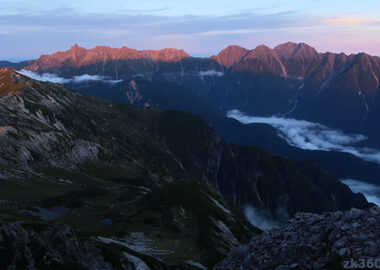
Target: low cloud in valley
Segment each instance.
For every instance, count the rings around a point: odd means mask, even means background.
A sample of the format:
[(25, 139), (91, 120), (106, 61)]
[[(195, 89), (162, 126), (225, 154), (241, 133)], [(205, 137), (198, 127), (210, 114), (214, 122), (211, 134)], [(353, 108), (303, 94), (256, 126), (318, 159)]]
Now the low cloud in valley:
[(203, 77), (208, 76), (215, 76), (220, 77), (224, 75), (224, 72), (217, 71), (213, 70), (210, 70), (206, 71), (201, 71), (200, 70), (199, 75)]
[(78, 76), (75, 76), (71, 78), (66, 78), (60, 77), (54, 74), (48, 73), (39, 74), (28, 70), (23, 69), (23, 70), (18, 71), (19, 73), (29, 77), (36, 80), (47, 82), (58, 83), (63, 84), (72, 83), (77, 84), (82, 83), (88, 81), (99, 81), (111, 84), (115, 84), (122, 81), (123, 80), (113, 80), (107, 77), (96, 75), (90, 75), (86, 74)]
[(244, 124), (259, 123), (269, 124), (279, 131), (279, 135), (291, 145), (300, 148), (310, 150), (315, 150), (334, 151), (350, 153), (367, 161), (375, 162), (380, 164), (380, 150), (364, 147), (359, 147), (354, 145), (365, 140), (365, 136), (358, 134), (347, 134), (339, 130), (333, 129), (318, 123), (309, 122), (309, 121), (277, 117), (273, 116), (271, 117), (249, 116), (237, 110), (232, 110), (227, 113), (228, 118), (233, 118)]

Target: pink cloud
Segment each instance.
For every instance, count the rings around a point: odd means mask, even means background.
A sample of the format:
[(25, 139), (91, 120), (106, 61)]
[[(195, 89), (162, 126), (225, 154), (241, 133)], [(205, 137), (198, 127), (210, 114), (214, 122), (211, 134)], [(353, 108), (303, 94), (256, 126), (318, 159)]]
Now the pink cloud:
[(324, 23), (329, 24), (340, 25), (357, 24), (373, 22), (375, 22), (377, 21), (371, 18), (357, 17), (341, 17), (343, 18), (328, 19), (324, 21)]

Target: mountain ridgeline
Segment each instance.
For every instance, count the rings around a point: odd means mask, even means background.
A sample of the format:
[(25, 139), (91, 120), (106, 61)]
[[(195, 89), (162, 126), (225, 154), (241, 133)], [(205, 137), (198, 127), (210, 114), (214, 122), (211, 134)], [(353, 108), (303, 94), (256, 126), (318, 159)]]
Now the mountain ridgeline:
[[(340, 178), (352, 178), (379, 184), (377, 176), (380, 172), (380, 165), (360, 158), (349, 153), (304, 150), (291, 146), (279, 136), (277, 131), (268, 125), (258, 124), (243, 125), (235, 120), (226, 118), (226, 112), (231, 109), (237, 109), (251, 115), (270, 116), (274, 115), (318, 122), (335, 129), (364, 134), (369, 138), (362, 142), (363, 147), (380, 148), (379, 126), (377, 112), (380, 108), (378, 97), (379, 58), (363, 54), (351, 55), (328, 53), (320, 53), (306, 44), (286, 43), (271, 49), (263, 45), (251, 50), (236, 46), (229, 46), (217, 55), (207, 58), (196, 58), (190, 56), (182, 50), (168, 49), (153, 51), (139, 51), (125, 47), (118, 49), (100, 46), (88, 50), (75, 45), (69, 51), (42, 56), (38, 59), (25, 63), (18, 69), (25, 69), (42, 74), (49, 73), (66, 78), (65, 85), (80, 92), (142, 107), (153, 106), (168, 109), (187, 111), (204, 117), (218, 132), (225, 140), (237, 144), (258, 146), (278, 155), (286, 156), (302, 161), (312, 159)], [(96, 75), (95, 79), (78, 81), (71, 79), (86, 74), (92, 76)]]
[(378, 92), (380, 72), (380, 58), (361, 53), (349, 55), (330, 53), (319, 53), (313, 48), (303, 43), (285, 43), (272, 49), (262, 45), (250, 50), (236, 46), (229, 46), (217, 55), (207, 58), (199, 58), (191, 57), (182, 50), (168, 49), (157, 51), (139, 51), (125, 47), (118, 49), (100, 46), (87, 50), (76, 45), (68, 51), (42, 56), (38, 59), (29, 62), (24, 68), (41, 73), (46, 72), (65, 77), (70, 77), (84, 74), (108, 76), (115, 79), (129, 80), (138, 76), (150, 81), (173, 82), (186, 88), (222, 111), (237, 109), (253, 115), (281, 115), (323, 123), (329, 126), (346, 130), (371, 134), (376, 134), (379, 126), (377, 114), (380, 109)]

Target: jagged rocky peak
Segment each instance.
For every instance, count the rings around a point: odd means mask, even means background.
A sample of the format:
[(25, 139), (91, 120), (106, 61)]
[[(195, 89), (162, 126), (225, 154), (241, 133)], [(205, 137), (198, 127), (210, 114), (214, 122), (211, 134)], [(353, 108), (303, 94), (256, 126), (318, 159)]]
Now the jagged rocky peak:
[(278, 58), (286, 68), (288, 76), (296, 78), (303, 78), (309, 75), (312, 71), (316, 69), (320, 63), (323, 55), (318, 53), (314, 48), (304, 43), (298, 43), (288, 42), (277, 46), (272, 50), (277, 54)]
[(245, 70), (249, 70), (254, 73), (267, 73), (279, 75), (283, 76), (287, 76), (286, 68), (278, 57), (274, 50), (264, 45), (260, 45), (253, 50), (249, 52), (239, 64), (236, 69), (244, 71)]
[(380, 85), (379, 81), (380, 67), (379, 62), (377, 62), (375, 57), (372, 57), (364, 53), (360, 53), (355, 56), (349, 65), (347, 65), (347, 71), (350, 76), (345, 82), (345, 86), (349, 89), (353, 89), (357, 91), (359, 95), (363, 94), (373, 98), (377, 91)]
[(295, 52), (294, 53), (294, 57), (302, 58), (307, 59), (314, 58), (318, 58), (319, 56), (319, 55), (315, 48), (312, 47), (304, 43), (299, 43)]
[(80, 47), (76, 42), (70, 49), (70, 50), (75, 51), (82, 49), (86, 49), (84, 47)]
[(84, 56), (86, 52), (86, 49), (82, 47), (81, 48), (78, 44), (74, 44), (69, 51), (72, 56), (73, 59), (76, 60), (78, 59), (76, 58), (80, 58)]
[(273, 50), (265, 45), (259, 45), (247, 55), (244, 59), (249, 59), (254, 58), (252, 59), (257, 59), (270, 66), (271, 65), (274, 63), (281, 65), (281, 62), (274, 50)]
[(242, 60), (243, 57), (249, 53), (249, 50), (245, 48), (235, 45), (231, 45), (221, 51), (217, 56), (213, 56), (212, 58), (216, 60), (222, 65), (226, 67), (230, 67), (235, 64)]
[(156, 61), (163, 61), (172, 62), (181, 60), (181, 59), (190, 57), (191, 56), (182, 49), (166, 48), (165, 49), (159, 50), (146, 50), (140, 51), (149, 58)]
[(273, 50), (267, 46), (265, 45), (259, 45), (246, 56), (246, 58), (260, 58), (271, 57), (275, 57), (275, 54)]
[(25, 68), (33, 70), (43, 70), (63, 65), (84, 66), (102, 61), (119, 60), (140, 59), (149, 58), (155, 61), (165, 61), (169, 62), (178, 61), (184, 58), (191, 57), (183, 49), (176, 49), (150, 50), (140, 51), (126, 47), (118, 48), (114, 48), (106, 46), (97, 46), (91, 49), (86, 49), (75, 43), (69, 50), (62, 52), (57, 52), (51, 55), (43, 55), (34, 61), (28, 66)]
[(88, 61), (95, 60), (100, 57), (106, 60), (116, 60), (120, 59), (124, 60), (129, 59), (135, 59), (144, 58), (144, 55), (139, 51), (125, 46), (119, 49), (120, 48), (114, 48), (106, 46), (97, 46), (93, 48), (88, 50), (87, 51), (87, 55)]
[(297, 43), (291, 42), (286, 42), (288, 43), (281, 44), (275, 47), (274, 50), (277, 53), (279, 57), (284, 58), (290, 58), (297, 49), (298, 45)]
[(4, 96), (9, 94), (12, 93), (17, 93), (18, 91), (24, 87), (24, 82), (21, 81), (21, 75), (13, 71), (12, 69), (8, 68), (0, 68), (0, 96)]
[(291, 58), (309, 59), (314, 58), (319, 58), (319, 54), (318, 53), (314, 48), (305, 43), (298, 43), (288, 42), (283, 44), (282, 44), (275, 47), (274, 50), (280, 59), (285, 62)]

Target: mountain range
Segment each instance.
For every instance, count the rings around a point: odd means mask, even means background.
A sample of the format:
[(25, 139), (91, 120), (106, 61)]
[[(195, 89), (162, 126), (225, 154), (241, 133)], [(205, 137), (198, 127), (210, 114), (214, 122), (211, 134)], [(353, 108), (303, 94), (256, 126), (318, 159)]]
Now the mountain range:
[(380, 75), (379, 58), (362, 53), (354, 55), (327, 53), (319, 53), (313, 48), (303, 43), (298, 44), (289, 42), (271, 49), (263, 45), (251, 50), (236, 46), (229, 46), (217, 55), (205, 58), (192, 57), (182, 50), (174, 49), (139, 51), (125, 47), (118, 49), (100, 46), (87, 50), (75, 44), (70, 50), (42, 56), (38, 59), (19, 64), (17, 69), (36, 73), (44, 80), (44, 74), (61, 77), (65, 85), (80, 92), (139, 106), (155, 106), (167, 109), (183, 110), (202, 116), (214, 126), (224, 139), (237, 144), (258, 146), (277, 154), (300, 160), (315, 159), (325, 168), (341, 178), (351, 178), (378, 183), (377, 175), (380, 171), (380, 165), (372, 161), (364, 160), (350, 153), (343, 153), (335, 151), (311, 151), (290, 146), (279, 134), (278, 130), (263, 124), (253, 124), (246, 126), (226, 117), (226, 112), (233, 109), (255, 116), (292, 118), (320, 123), (332, 128), (365, 135), (366, 139), (360, 142), (361, 147), (380, 148), (379, 126), (377, 112), (380, 108), (377, 101), (378, 79)]
[[(174, 82), (186, 87), (222, 110), (238, 109), (252, 115), (280, 115), (317, 122), (352, 132), (362, 132), (366, 134), (377, 134), (379, 125), (376, 115), (379, 108), (377, 91), (379, 87), (380, 65), (380, 58), (363, 53), (352, 55), (329, 53), (319, 53), (313, 48), (303, 43), (286, 43), (271, 49), (263, 45), (250, 50), (236, 46), (229, 46), (217, 55), (207, 58), (199, 58), (191, 57), (182, 50), (168, 49), (157, 51), (139, 51), (125, 47), (118, 49), (100, 46), (87, 50), (75, 44), (70, 50), (49, 55), (44, 55), (37, 59), (29, 62), (23, 68), (42, 73), (52, 73), (65, 77), (70, 77), (84, 74), (109, 76), (115, 79), (129, 79), (135, 76), (143, 76), (149, 80), (162, 80)], [(197, 81), (193, 76), (199, 75)], [(325, 109), (320, 111), (321, 106)]]

